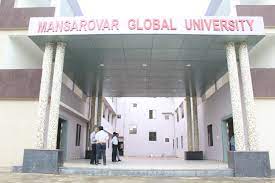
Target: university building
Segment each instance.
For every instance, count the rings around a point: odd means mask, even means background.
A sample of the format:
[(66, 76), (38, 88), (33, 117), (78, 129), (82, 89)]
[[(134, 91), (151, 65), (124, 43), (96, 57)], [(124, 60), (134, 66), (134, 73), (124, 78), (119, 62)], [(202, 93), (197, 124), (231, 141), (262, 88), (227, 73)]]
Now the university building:
[[(0, 169), (18, 172), (63, 173), (74, 173), (85, 172), (91, 175), (117, 175), (113, 169), (89, 168), (84, 170), (74, 164), (72, 168), (66, 162), (80, 162), (88, 164), (90, 149), (89, 135), (95, 126), (102, 125), (111, 138), (113, 132), (119, 132), (120, 154), (125, 159), (123, 175), (158, 175), (181, 176), (271, 176), (275, 167), (275, 149), (273, 127), (275, 101), (274, 72), (275, 19), (274, 15), (275, 3), (268, 0), (211, 0), (204, 16), (198, 17), (177, 16), (173, 17), (113, 17), (85, 17), (77, 0), (0, 0), (0, 144), (1, 148)], [(159, 160), (171, 165), (171, 169), (160, 169), (164, 172), (154, 172), (148, 163), (148, 170), (136, 169), (126, 164), (133, 158), (138, 158), (152, 162)], [(191, 163), (193, 172), (182, 166), (173, 168), (173, 162), (182, 163), (187, 162)], [(110, 157), (112, 145), (110, 139), (107, 143), (107, 157)], [(198, 163), (211, 164), (211, 169), (200, 169)]]

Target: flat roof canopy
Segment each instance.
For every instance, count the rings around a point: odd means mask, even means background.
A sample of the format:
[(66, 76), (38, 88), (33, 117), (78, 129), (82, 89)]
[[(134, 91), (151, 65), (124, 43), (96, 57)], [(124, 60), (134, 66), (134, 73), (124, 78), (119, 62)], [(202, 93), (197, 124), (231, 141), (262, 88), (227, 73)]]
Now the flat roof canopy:
[[(247, 20), (254, 20), (256, 26), (261, 26), (252, 29), (247, 25), (243, 32), (241, 30), (228, 31), (220, 33), (214, 30), (215, 26), (214, 22), (215, 18), (206, 17), (205, 20), (211, 20), (213, 24), (213, 29), (205, 32), (194, 30), (194, 27), (189, 33), (187, 23), (184, 30), (177, 28), (182, 25), (176, 21), (168, 23), (173, 19), (168, 19), (167, 24), (164, 24), (165, 30), (153, 30), (153, 18), (151, 27), (143, 23), (138, 26), (136, 22), (136, 29), (131, 32), (129, 24), (130, 20), (118, 19), (119, 30), (110, 30), (107, 28), (93, 32), (84, 28), (84, 21), (89, 22), (87, 18), (63, 18), (58, 19), (40, 18), (31, 20), (29, 32), (29, 37), (42, 49), (44, 49), (45, 43), (51, 41), (63, 41), (67, 43), (64, 67), (64, 72), (89, 96), (92, 94), (96, 85), (96, 77), (102, 78), (103, 84), (103, 96), (158, 97), (177, 97), (186, 95), (184, 84), (185, 79), (185, 68), (191, 66), (195, 86), (198, 95), (202, 95), (209, 86), (227, 71), (226, 57), (224, 45), (229, 41), (246, 41), (250, 49), (264, 36), (262, 19), (248, 17)], [(70, 31), (65, 32), (65, 27), (59, 28), (61, 32), (55, 31), (59, 22), (71, 21), (70, 26)], [(128, 21), (128, 29), (123, 26), (122, 20)], [(221, 31), (223, 17), (216, 22), (220, 22), (220, 29)], [(154, 28), (163, 27), (163, 19), (160, 19), (161, 25)], [(195, 18), (183, 19), (192, 22)], [(74, 21), (79, 21), (79, 24), (74, 26)], [(205, 21), (202, 16), (198, 20)], [(143, 31), (137, 28), (143, 26)], [(138, 22), (144, 22), (145, 18)], [(83, 24), (81, 29), (81, 19)], [(43, 20), (47, 22), (43, 24)]]

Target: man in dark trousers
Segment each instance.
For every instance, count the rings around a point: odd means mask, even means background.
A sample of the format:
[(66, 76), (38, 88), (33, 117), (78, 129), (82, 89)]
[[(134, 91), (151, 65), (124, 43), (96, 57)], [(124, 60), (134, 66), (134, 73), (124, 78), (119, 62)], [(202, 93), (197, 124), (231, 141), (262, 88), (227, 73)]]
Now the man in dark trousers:
[(112, 143), (112, 162), (116, 162), (118, 160), (116, 160), (118, 149), (118, 142), (117, 133), (115, 132), (113, 132)]
[(105, 132), (103, 126), (99, 126), (98, 129), (100, 130), (96, 133), (95, 137), (96, 141), (96, 164), (99, 164), (99, 159), (102, 155), (103, 161), (103, 165), (106, 165), (106, 144), (109, 138), (109, 136), (107, 132)]
[(99, 131), (98, 127), (94, 127), (94, 131), (90, 134), (90, 142), (92, 147), (91, 158), (90, 164), (96, 164), (96, 141), (95, 136), (98, 131)]

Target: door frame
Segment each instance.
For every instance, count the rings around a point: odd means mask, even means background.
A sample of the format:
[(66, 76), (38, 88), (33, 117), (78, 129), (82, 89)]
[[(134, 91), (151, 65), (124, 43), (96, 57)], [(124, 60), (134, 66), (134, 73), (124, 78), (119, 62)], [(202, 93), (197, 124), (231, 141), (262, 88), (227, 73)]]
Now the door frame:
[(62, 133), (59, 135), (61, 135), (60, 138), (60, 143), (64, 145), (63, 146), (59, 148), (64, 152), (62, 152), (63, 156), (63, 159), (66, 160), (67, 160), (68, 143), (68, 120), (62, 116), (58, 116), (60, 117), (58, 118), (62, 120)]
[(228, 119), (233, 118), (232, 114), (226, 116), (224, 116), (221, 121), (221, 127), (222, 139), (223, 155), (223, 160), (224, 162), (228, 162), (228, 153), (229, 149), (228, 142), (229, 141), (227, 131), (227, 126), (226, 124), (228, 123)]

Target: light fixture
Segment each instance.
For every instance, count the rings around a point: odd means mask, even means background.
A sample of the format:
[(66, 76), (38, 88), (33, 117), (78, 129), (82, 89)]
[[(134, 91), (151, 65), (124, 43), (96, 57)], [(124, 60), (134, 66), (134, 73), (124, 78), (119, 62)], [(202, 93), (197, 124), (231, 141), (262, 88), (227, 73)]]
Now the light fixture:
[(101, 64), (98, 66), (103, 67), (104, 67), (104, 64)]
[(191, 64), (187, 64), (184, 66), (188, 67), (191, 67)]
[(184, 81), (180, 79), (179, 81), (178, 79), (178, 82), (182, 82)]
[(147, 67), (149, 65), (146, 64), (142, 64), (142, 67)]

